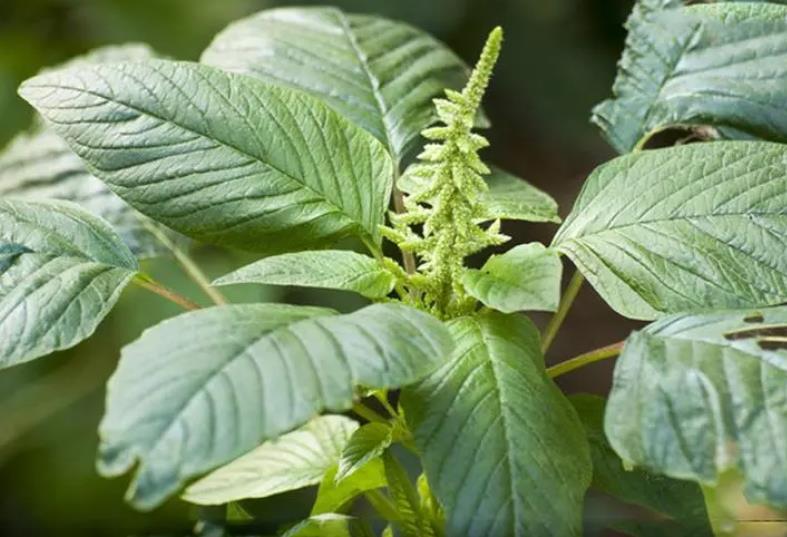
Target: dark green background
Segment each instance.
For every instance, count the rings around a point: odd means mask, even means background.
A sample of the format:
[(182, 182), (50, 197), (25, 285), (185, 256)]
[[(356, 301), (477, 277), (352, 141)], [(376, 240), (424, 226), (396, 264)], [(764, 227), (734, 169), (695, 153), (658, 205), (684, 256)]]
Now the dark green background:
[[(564, 217), (590, 169), (614, 155), (588, 120), (590, 107), (608, 96), (625, 34), (621, 26), (632, 3), (624, 0), (348, 0), (335, 2), (346, 10), (381, 14), (407, 21), (439, 36), (472, 64), (488, 31), (499, 23), (507, 31), (504, 50), (485, 106), (495, 128), (488, 134), (494, 145), (485, 154), (490, 160), (519, 174), (557, 197)], [(149, 515), (136, 514), (122, 502), (126, 479), (104, 480), (96, 475), (93, 462), (97, 440), (96, 430), (103, 408), (103, 384), (116, 363), (121, 345), (138, 336), (144, 327), (177, 312), (173, 307), (131, 288), (95, 338), (61, 355), (0, 372), (0, 536), (183, 535), (192, 528), (196, 513), (177, 500)], [(313, 3), (257, 0), (0, 0), (0, 146), (29, 124), (32, 111), (15, 95), (18, 84), (43, 66), (55, 64), (97, 46), (132, 41), (148, 42), (160, 53), (181, 59), (195, 60), (214, 34), (232, 20), (266, 7)], [(549, 358), (553, 361), (624, 338), (633, 325), (615, 317), (589, 288), (584, 290)], [(603, 393), (609, 385), (610, 363), (601, 363), (564, 378), (567, 391), (587, 390)], [(213, 275), (220, 275), (249, 258), (201, 247), (196, 254)], [(200, 296), (167, 261), (147, 267), (166, 282), (195, 296)], [(518, 240), (549, 240), (555, 227), (514, 225), (505, 229)], [(301, 497), (293, 495), (259, 507), (280, 517), (307, 508)], [(284, 297), (291, 300), (325, 302), (338, 298), (346, 309), (354, 305), (346, 295), (302, 292)], [(237, 300), (279, 299), (269, 291), (252, 287), (234, 290)]]

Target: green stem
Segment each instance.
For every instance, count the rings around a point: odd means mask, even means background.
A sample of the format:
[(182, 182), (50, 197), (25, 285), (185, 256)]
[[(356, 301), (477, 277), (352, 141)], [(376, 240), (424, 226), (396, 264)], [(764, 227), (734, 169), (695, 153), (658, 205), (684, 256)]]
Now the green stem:
[(387, 397), (388, 393), (387, 390), (378, 390), (373, 393), (374, 396), (391, 416), (394, 417), (398, 416), (398, 413), (389, 402)]
[(191, 311), (200, 309), (199, 305), (189, 299), (166, 287), (146, 275), (142, 275), (134, 279), (134, 283), (145, 289), (166, 299), (180, 306), (186, 310)]
[[(393, 178), (393, 193), (392, 191), (395, 212), (399, 214), (406, 212), (406, 209), (404, 205), (404, 195), (397, 185), (400, 175), (399, 167), (395, 164)], [(408, 274), (414, 274), (417, 270), (415, 258), (412, 252), (401, 250), (404, 267)]]
[(374, 489), (364, 492), (364, 495), (375, 510), (384, 519), (388, 521), (395, 521), (399, 520), (400, 516), (394, 503), (384, 494), (377, 490)]
[(146, 227), (166, 248), (170, 250), (175, 258), (180, 264), (186, 273), (216, 305), (223, 305), (228, 303), (227, 299), (212, 285), (206, 275), (188, 254), (176, 244), (172, 240), (159, 226), (150, 223), (146, 223)]
[(390, 421), (378, 413), (374, 410), (366, 406), (363, 403), (359, 402), (353, 405), (352, 411), (368, 421), (371, 422), (385, 423), (386, 425)]
[(542, 352), (546, 353), (557, 334), (564, 321), (566, 316), (578, 294), (584, 281), (582, 274), (577, 270), (572, 277), (561, 299), (557, 310), (549, 322), (542, 337)]
[(592, 363), (615, 357), (619, 355), (624, 345), (624, 340), (616, 343), (585, 353), (547, 368), (547, 373), (550, 378), (555, 378), (562, 375)]

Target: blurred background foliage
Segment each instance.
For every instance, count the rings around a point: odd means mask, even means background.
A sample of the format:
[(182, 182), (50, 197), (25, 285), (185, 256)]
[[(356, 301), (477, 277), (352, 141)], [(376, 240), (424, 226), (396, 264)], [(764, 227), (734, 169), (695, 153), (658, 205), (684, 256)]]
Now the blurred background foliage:
[[(373, 13), (403, 20), (434, 33), (472, 64), (489, 29), (501, 23), (506, 29), (506, 44), (485, 107), (494, 124), (486, 157), (551, 193), (560, 202), (562, 215), (567, 214), (582, 182), (592, 168), (614, 156), (588, 121), (590, 107), (608, 96), (625, 35), (622, 25), (633, 1), (623, 0), (336, 0), (332, 3), (349, 11)], [(90, 340), (72, 350), (0, 373), (0, 536), (182, 535), (189, 532), (198, 513), (181, 502), (173, 501), (152, 514), (137, 514), (122, 501), (126, 479), (104, 480), (95, 474), (96, 429), (103, 411), (104, 383), (116, 364), (121, 346), (137, 337), (144, 328), (178, 312), (171, 305), (136, 288), (129, 288), (117, 309)], [(133, 41), (150, 43), (160, 54), (195, 61), (212, 36), (233, 20), (267, 7), (312, 4), (307, 0), (0, 0), (0, 147), (31, 122), (31, 110), (15, 95), (18, 84), (41, 69), (98, 46)], [(585, 288), (548, 360), (555, 361), (624, 338), (634, 325), (615, 316), (589, 288)], [(352, 297), (338, 293), (284, 292), (251, 286), (232, 289), (230, 294), (237, 301), (284, 300), (339, 305), (342, 310), (358, 306)], [(604, 394), (609, 386), (612, 363), (600, 363), (560, 380), (567, 392), (588, 391)], [(247, 255), (200, 247), (195, 255), (213, 277), (251, 260)], [(169, 260), (158, 260), (145, 267), (160, 280), (198, 300), (199, 292)], [(295, 494), (252, 507), (256, 512), (268, 514), (274, 523), (299, 514), (308, 504)], [(550, 241), (554, 226), (513, 224), (505, 230), (517, 240)], [(590, 536), (599, 512), (615, 512), (601, 497), (588, 502)]]

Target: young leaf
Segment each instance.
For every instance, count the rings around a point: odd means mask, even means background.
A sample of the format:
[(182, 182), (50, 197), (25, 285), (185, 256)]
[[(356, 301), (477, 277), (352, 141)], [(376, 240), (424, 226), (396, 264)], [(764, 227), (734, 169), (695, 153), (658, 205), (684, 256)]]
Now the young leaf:
[(373, 300), (387, 296), (393, 289), (395, 282), (393, 274), (381, 266), (379, 262), (371, 257), (350, 251), (336, 250), (321, 250), (284, 254), (265, 258), (218, 279), (214, 285), (226, 285), (240, 283), (253, 283), (327, 288), (354, 291)]
[(376, 458), (345, 479), (338, 481), (337, 476), (338, 467), (334, 466), (326, 472), (318, 490), (316, 499), (311, 512), (312, 515), (334, 512), (344, 511), (354, 499), (365, 492), (387, 486), (383, 464), (381, 458)]
[(183, 496), (188, 502), (205, 505), (216, 505), (249, 498), (262, 498), (283, 492), (318, 484), (328, 469), (337, 464), (343, 450), (354, 431), (359, 427), (356, 421), (340, 416), (321, 416), (311, 421), (304, 426), (275, 440), (266, 442), (237, 459), (211, 473), (188, 487)]
[(767, 3), (723, 2), (715, 4), (678, 7), (680, 3), (659, 1), (637, 6), (628, 22), (629, 35), (613, 91), (615, 96), (594, 109), (593, 121), (599, 125), (610, 143), (621, 153), (628, 152), (654, 132), (673, 126), (691, 126), (706, 125), (723, 127), (719, 135), (748, 136), (782, 142), (787, 140), (787, 7)]
[(435, 537), (435, 531), (429, 520), (421, 511), (421, 501), (417, 490), (410, 480), (410, 476), (401, 464), (390, 452), (386, 452), (383, 457), (387, 486), (400, 519), (394, 521), (394, 526), (400, 530), (399, 534), (403, 537)]
[(311, 517), (298, 524), (286, 532), (282, 537), (374, 537), (371, 531), (363, 521), (353, 517), (335, 513), (326, 513)]
[(621, 460), (613, 450), (605, 436), (603, 428), (605, 401), (601, 397), (585, 394), (581, 394), (568, 397), (583, 423), (588, 438), (593, 465), (593, 487), (598, 489), (625, 502), (641, 506), (660, 514), (666, 515), (672, 519), (652, 523), (666, 535), (681, 535), (697, 537), (710, 537), (714, 534), (710, 528), (702, 491), (696, 483), (672, 479), (662, 476), (649, 473), (640, 469), (626, 470)]
[(100, 470), (107, 475), (121, 475), (139, 461), (139, 467), (128, 497), (138, 508), (153, 508), (190, 478), (236, 458), (263, 442), (274, 439), (304, 424), (323, 410), (341, 412), (351, 408), (355, 387), (392, 388), (413, 383), (442, 363), (453, 344), (443, 324), (427, 314), (399, 304), (377, 304), (346, 315), (333, 315), (330, 310), (271, 304), (250, 304), (206, 309), (172, 318), (145, 332), (139, 340), (124, 348), (118, 369), (109, 381), (106, 414), (100, 426)]
[(303, 249), (353, 232), (371, 241), (379, 240), (379, 228), (390, 196), (392, 164), (384, 148), (376, 140), (315, 99), (295, 91), (193, 63), (152, 60), (147, 62), (90, 66), (35, 77), (21, 85), (20, 94), (31, 102), (89, 165), (90, 170), (139, 211), (181, 232), (204, 241), (266, 251)]
[(642, 152), (618, 158), (598, 168), (588, 179), (572, 212), (555, 237), (554, 246), (570, 257), (606, 301), (620, 314), (634, 319), (653, 319), (664, 314), (720, 308), (753, 307), (777, 304), (787, 300), (787, 195), (787, 146), (762, 142), (718, 142)]
[(307, 91), (322, 99), (340, 113), (365, 129), (386, 145), (396, 161), (404, 157), (418, 140), (421, 131), (435, 121), (436, 117), (432, 101), (447, 87), (459, 90), (468, 77), (467, 67), (450, 49), (425, 33), (405, 24), (371, 16), (349, 15), (333, 7), (310, 7), (267, 10), (232, 24), (218, 35), (202, 56), (203, 63), (250, 75)]
[(393, 430), (389, 425), (378, 423), (367, 423), (354, 432), (342, 451), (339, 461), (336, 476), (337, 483), (352, 475), (371, 461), (380, 457), (391, 444), (393, 440)]
[(591, 464), (584, 432), (574, 410), (545, 373), (537, 329), (524, 317), (491, 312), (456, 320), (450, 326), (457, 345), (451, 360), (422, 382), (403, 391), (402, 405), (420, 451), (429, 482), (446, 511), (446, 534), (451, 535), (495, 537), (499, 536), (552, 535), (561, 537), (580, 534), (583, 496), (591, 478)]
[(137, 272), (137, 261), (122, 241), (104, 221), (67, 202), (43, 201), (38, 202), (5, 199), (0, 201), (0, 342), (0, 368), (15, 365), (73, 346), (90, 336), (115, 304), (124, 288)]
[(730, 467), (738, 466), (744, 475), (746, 496), (751, 502), (787, 507), (787, 358), (787, 307), (781, 306), (756, 312), (740, 311), (674, 316), (663, 319), (630, 336), (616, 366), (613, 389), (606, 410), (605, 431), (614, 449), (625, 461), (675, 478), (695, 480), (710, 485), (715, 483), (719, 474)]
[(558, 253), (537, 242), (518, 246), (501, 255), (492, 255), (480, 270), (468, 269), (462, 280), (468, 294), (479, 300), (485, 305), (505, 313), (527, 310), (556, 311), (559, 302), (562, 265)]
[[(535, 222), (547, 222), (560, 223), (557, 204), (552, 197), (522, 179), (494, 166), (490, 166), (491, 173), (484, 177), (489, 190), (480, 194), (481, 203), (486, 208), (487, 219), (516, 220)], [(404, 193), (413, 193), (425, 179), (413, 173), (415, 168), (411, 166), (405, 172), (396, 184)]]

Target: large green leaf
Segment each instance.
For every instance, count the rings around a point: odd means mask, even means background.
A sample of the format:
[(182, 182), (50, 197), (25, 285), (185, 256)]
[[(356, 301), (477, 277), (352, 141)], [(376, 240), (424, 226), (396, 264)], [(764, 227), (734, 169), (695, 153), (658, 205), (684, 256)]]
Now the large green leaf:
[(613, 387), (607, 407), (605, 429), (612, 446), (625, 461), (674, 477), (714, 485), (720, 473), (731, 467), (739, 467), (744, 475), (746, 496), (755, 503), (767, 503), (783, 508), (787, 507), (787, 308), (782, 306), (757, 312), (737, 311), (668, 317), (629, 337), (616, 367)]
[(445, 88), (460, 89), (466, 81), (468, 70), (462, 61), (444, 45), (423, 32), (405, 24), (371, 16), (346, 14), (333, 7), (269, 9), (232, 24), (220, 34), (203, 54), (201, 62), (229, 70), (249, 74), (312, 93), (383, 142), (397, 161), (406, 156), (422, 130), (435, 121), (436, 115), (432, 99), (442, 94)]
[[(481, 195), (482, 202), (485, 207), (488, 220), (517, 220), (535, 222), (545, 222), (560, 223), (557, 204), (551, 196), (518, 177), (498, 168), (493, 166), (490, 174), (485, 178), (489, 189)], [(396, 184), (401, 191), (409, 193), (417, 189), (424, 178), (412, 173), (409, 167)]]
[(88, 164), (90, 170), (139, 211), (183, 233), (207, 241), (265, 251), (303, 249), (353, 232), (372, 242), (377, 239), (391, 189), (392, 164), (382, 144), (320, 102), (304, 94), (247, 77), (192, 63), (155, 60), (142, 63), (103, 64), (42, 75), (23, 83), (19, 93), (30, 101)]
[(718, 136), (750, 136), (780, 142), (787, 142), (787, 7), (766, 3), (726, 2), (683, 7), (676, 1), (652, 0), (638, 5), (627, 23), (629, 34), (613, 90), (615, 97), (595, 107), (593, 119), (602, 129), (609, 142), (621, 153), (628, 152), (654, 132), (672, 126), (708, 125), (721, 128)]
[(189, 486), (183, 496), (185, 500), (196, 504), (215, 505), (250, 498), (262, 498), (283, 492), (318, 484), (329, 469), (338, 463), (343, 449), (358, 426), (357, 422), (345, 417), (329, 415), (316, 418), (302, 427), (275, 440), (267, 442), (215, 471)]
[(109, 382), (106, 414), (100, 426), (100, 470), (107, 475), (119, 475), (140, 462), (128, 499), (141, 509), (156, 506), (186, 480), (236, 458), (265, 441), (273, 439), (304, 424), (323, 410), (338, 412), (351, 408), (355, 387), (394, 388), (415, 382), (443, 362), (453, 343), (441, 322), (422, 312), (397, 304), (373, 305), (348, 315), (335, 315), (328, 309), (269, 304), (249, 304), (206, 309), (170, 319), (145, 332), (140, 339), (123, 349), (119, 367)]
[(591, 464), (584, 432), (573, 408), (545, 373), (538, 332), (525, 317), (491, 312), (455, 321), (450, 325), (457, 345), (450, 361), (422, 382), (404, 391), (402, 402), (408, 422), (414, 434), (430, 484), (446, 510), (446, 529), (449, 536), (520, 537), (532, 535), (564, 537), (580, 534), (583, 496), (591, 478)]
[(559, 303), (562, 266), (558, 253), (539, 243), (530, 243), (515, 247), (501, 255), (492, 255), (480, 270), (470, 268), (463, 277), (462, 282), (469, 294), (480, 301), (485, 305), (506, 313), (526, 310), (555, 311)]
[(217, 280), (214, 285), (224, 285), (240, 283), (252, 283), (317, 287), (354, 291), (372, 299), (385, 297), (392, 291), (395, 281), (393, 274), (387, 270), (374, 258), (350, 251), (334, 250), (322, 250), (291, 253), (268, 257), (240, 269)]
[(605, 401), (601, 397), (585, 394), (569, 396), (583, 423), (588, 438), (593, 465), (593, 487), (628, 503), (639, 505), (660, 514), (668, 516), (672, 519), (652, 523), (655, 529), (660, 530), (662, 535), (693, 537), (709, 537), (713, 535), (709, 523), (702, 491), (696, 483), (672, 479), (650, 473), (640, 469), (629, 470), (625, 469), (621, 460), (611, 447), (605, 436), (603, 428)]
[(69, 348), (90, 336), (115, 304), (125, 286), (137, 273), (137, 261), (122, 241), (105, 222), (68, 202), (41, 201), (37, 202), (6, 199), (0, 201), (0, 343), (0, 368), (28, 361), (58, 350)]
[(618, 158), (598, 168), (588, 179), (572, 212), (555, 237), (554, 246), (570, 257), (607, 302), (622, 315), (638, 319), (652, 319), (664, 314), (718, 308), (753, 307), (777, 304), (787, 300), (787, 156), (787, 145), (759, 142), (717, 142), (642, 152)]

